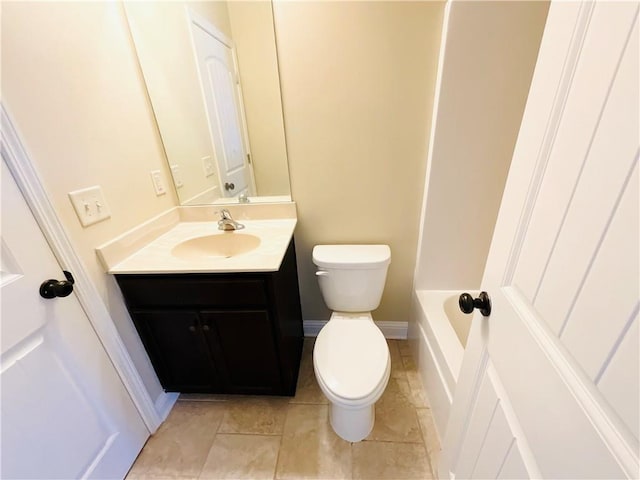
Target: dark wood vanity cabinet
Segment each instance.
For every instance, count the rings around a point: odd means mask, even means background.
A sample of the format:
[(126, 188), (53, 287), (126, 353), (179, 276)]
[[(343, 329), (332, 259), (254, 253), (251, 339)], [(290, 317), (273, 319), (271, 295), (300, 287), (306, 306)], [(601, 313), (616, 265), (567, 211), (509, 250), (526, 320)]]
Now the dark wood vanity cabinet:
[(168, 391), (183, 392), (294, 395), (299, 367), (303, 335), (294, 243), (292, 239), (278, 272), (262, 273), (212, 274), (124, 274), (116, 276), (132, 318), (163, 387)]

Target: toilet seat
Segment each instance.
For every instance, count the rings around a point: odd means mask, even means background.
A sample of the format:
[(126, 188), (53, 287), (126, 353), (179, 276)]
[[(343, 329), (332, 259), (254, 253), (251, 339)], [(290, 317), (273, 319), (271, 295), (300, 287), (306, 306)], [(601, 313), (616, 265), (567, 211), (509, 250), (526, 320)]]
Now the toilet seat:
[(314, 368), (318, 381), (326, 395), (334, 397), (329, 399), (345, 406), (349, 405), (358, 406), (376, 401), (386, 387), (390, 372), (390, 358), (388, 346), (382, 333), (372, 320), (370, 314), (338, 314), (334, 313), (330, 321), (322, 328), (317, 337), (314, 349)]

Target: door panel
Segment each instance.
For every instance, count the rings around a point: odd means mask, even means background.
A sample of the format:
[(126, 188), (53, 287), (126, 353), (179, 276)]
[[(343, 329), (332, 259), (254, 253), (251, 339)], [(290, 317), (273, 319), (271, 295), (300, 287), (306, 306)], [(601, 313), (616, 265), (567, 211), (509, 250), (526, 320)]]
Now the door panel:
[[(509, 404), (502, 401), (505, 395), (498, 393), (503, 391), (494, 368), (487, 355), (482, 362), (488, 362), (483, 377), (479, 382), (477, 395), (471, 413), (468, 430), (460, 452), (460, 461), (457, 466), (456, 477), (461, 478), (499, 478), (503, 475), (510, 475), (503, 478), (534, 478), (538, 476), (534, 460), (530, 460), (527, 467), (523, 458), (531, 459), (532, 455), (522, 435), (518, 435), (512, 430), (518, 423), (513, 421), (514, 415), (509, 409)], [(505, 474), (505, 464), (507, 468)]]
[(617, 433), (604, 431), (608, 418), (602, 413), (605, 406), (596, 389), (562, 345), (536, 313), (531, 303), (514, 287), (497, 287), (492, 298), (495, 310), (491, 317), (488, 351), (508, 397), (503, 400), (511, 405), (543, 478), (624, 478), (626, 474), (602, 437)]
[(640, 364), (640, 350), (639, 346), (640, 332), (638, 318), (638, 311), (637, 307), (630, 321), (630, 327), (623, 335), (619, 346), (612, 355), (608, 365), (603, 369), (602, 374), (596, 381), (599, 390), (624, 423), (630, 430), (635, 439), (640, 438), (638, 429), (640, 422), (639, 414), (640, 396), (637, 378), (637, 370), (628, 366)]
[[(575, 26), (564, 21), (566, 30), (574, 30), (576, 34), (575, 42), (580, 43), (582, 53), (575, 68), (575, 73), (565, 98), (556, 99), (560, 117), (558, 124), (544, 144), (532, 146), (537, 149), (542, 146), (550, 150), (542, 153), (548, 156), (544, 172), (544, 179), (539, 185), (535, 200), (536, 209), (531, 216), (526, 233), (527, 237), (522, 248), (522, 254), (518, 262), (514, 281), (531, 299), (536, 297), (549, 258), (556, 242), (556, 234), (564, 221), (565, 213), (581, 174), (581, 166), (587, 157), (590, 149), (590, 141), (596, 130), (609, 93), (609, 88), (618, 68), (621, 55), (629, 40), (629, 34), (633, 20), (633, 4), (613, 4), (608, 5), (596, 4), (583, 40)], [(560, 331), (562, 315), (548, 317), (555, 332)], [(557, 85), (549, 84), (550, 93), (554, 95)], [(565, 8), (570, 10), (570, 6), (554, 5), (554, 10)], [(624, 111), (617, 110), (614, 115), (624, 114)], [(529, 152), (533, 156), (537, 154), (538, 150)], [(538, 120), (544, 123), (548, 119)]]
[(530, 478), (530, 476), (526, 469), (524, 462), (517, 447), (517, 442), (513, 442), (505, 460), (497, 477), (498, 479), (511, 480), (516, 480)]
[(234, 91), (235, 83), (234, 73), (230, 70), (229, 66), (233, 60), (230, 51), (225, 50), (221, 47), (220, 57), (207, 58), (206, 65), (208, 87), (214, 94), (215, 109), (222, 139), (225, 154), (223, 158), (224, 162), (224, 170), (226, 174), (231, 175), (236, 171), (244, 167), (245, 158), (243, 154), (242, 138), (240, 134), (240, 119), (234, 99), (235, 95)]
[[(593, 381), (597, 381), (628, 328), (638, 305), (638, 292), (640, 288), (637, 272), (640, 262), (637, 239), (639, 238), (638, 222), (633, 220), (637, 212), (639, 193), (638, 186), (640, 179), (637, 162), (633, 173), (622, 194), (619, 203), (609, 219), (602, 221), (608, 223), (601, 233), (600, 243), (589, 258), (585, 259), (588, 267), (582, 278), (574, 305), (561, 335), (562, 342)], [(627, 282), (616, 282), (614, 291), (611, 284), (611, 278), (627, 279)]]
[[(589, 147), (578, 167), (579, 175), (569, 189), (572, 195), (569, 202), (560, 209), (564, 217), (555, 237), (555, 242), (549, 256), (545, 270), (538, 282), (538, 291), (534, 298), (535, 307), (551, 322), (552, 328), (562, 336), (568, 317), (584, 279), (585, 269), (570, 268), (574, 265), (588, 265), (596, 254), (610, 222), (616, 211), (621, 195), (630, 179), (636, 159), (638, 146), (637, 135), (640, 130), (637, 112), (627, 106), (640, 104), (638, 92), (637, 58), (640, 54), (638, 46), (638, 30), (636, 26), (616, 72), (612, 75), (613, 81), (607, 96), (600, 109), (598, 122), (584, 141)], [(558, 197), (557, 189), (548, 189), (547, 194), (552, 197)], [(555, 294), (560, 289), (568, 293), (561, 298)], [(584, 104), (588, 97), (577, 99)], [(587, 221), (592, 228), (583, 228)]]
[(497, 478), (500, 472), (502, 464), (505, 460), (515, 439), (512, 434), (511, 429), (500, 403), (497, 403), (480, 452), (472, 473), (469, 477), (480, 478)]
[[(107, 448), (117, 434), (111, 427), (110, 422), (105, 422), (96, 407), (84, 394), (66, 366), (42, 335), (37, 334), (30, 337), (16, 349), (15, 354), (3, 361), (2, 388), (3, 472), (20, 472), (20, 476), (38, 478), (44, 474), (42, 468), (46, 466), (46, 476), (53, 478), (79, 478), (88, 470), (93, 460), (101, 456), (102, 450)], [(38, 453), (34, 455), (37, 461), (24, 463), (25, 448)]]
[[(192, 20), (190, 24), (208, 119), (220, 176), (222, 196), (236, 196), (242, 193), (250, 193), (251, 174), (248, 162), (243, 108), (239, 87), (237, 71), (232, 48), (214, 36), (202, 22)], [(226, 186), (233, 184), (233, 188)]]
[(551, 8), (481, 287), (492, 296), (493, 309), (490, 317), (475, 314), (444, 444), (440, 474), (441, 478), (499, 478), (505, 476), (505, 466), (519, 478), (637, 478), (639, 471), (638, 448), (639, 363), (638, 352), (639, 232), (638, 119), (639, 92), (638, 3), (553, 2)]
[(62, 270), (57, 262), (9, 171), (3, 157), (2, 168), (2, 296), (0, 323), (1, 351), (0, 396), (2, 460), (0, 476), (6, 478), (120, 478), (126, 474), (149, 434), (139, 414), (74, 294), (64, 298), (43, 299), (39, 294), (40, 283), (51, 278), (63, 278)]

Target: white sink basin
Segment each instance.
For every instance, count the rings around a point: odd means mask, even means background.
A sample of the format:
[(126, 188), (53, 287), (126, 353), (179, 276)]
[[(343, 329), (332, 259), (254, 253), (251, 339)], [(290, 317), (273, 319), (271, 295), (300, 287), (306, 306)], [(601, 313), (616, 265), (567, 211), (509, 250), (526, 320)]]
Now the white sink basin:
[[(148, 242), (142, 247), (112, 265), (105, 261), (109, 272), (114, 274), (207, 273), (266, 272), (274, 272), (280, 268), (282, 260), (291, 240), (296, 224), (296, 218), (280, 218), (257, 220), (243, 218), (242, 222), (245, 226), (244, 230), (225, 232), (217, 229), (216, 225), (210, 221), (185, 220), (179, 222), (167, 231)], [(109, 247), (113, 250), (106, 253), (115, 257), (123, 255), (123, 251), (131, 244), (142, 240), (134, 238), (120, 241)], [(102, 258), (105, 251), (98, 250)]]
[(188, 260), (196, 260), (200, 258), (208, 258), (212, 257), (221, 258), (228, 258), (244, 254), (253, 251), (260, 245), (261, 241), (259, 237), (253, 235), (234, 232), (223, 233), (203, 236), (189, 239), (180, 243), (173, 248), (171, 252), (173, 256)]

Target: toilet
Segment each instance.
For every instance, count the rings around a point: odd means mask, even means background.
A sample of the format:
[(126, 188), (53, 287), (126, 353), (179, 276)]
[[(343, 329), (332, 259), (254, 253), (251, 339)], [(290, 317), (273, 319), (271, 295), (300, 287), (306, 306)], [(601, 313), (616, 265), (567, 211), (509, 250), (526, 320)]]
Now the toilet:
[(313, 351), (314, 370), (319, 387), (330, 402), (330, 423), (337, 435), (350, 442), (362, 441), (373, 429), (375, 414), (374, 405), (386, 388), (390, 375), (391, 364), (388, 346), (383, 334), (374, 322), (370, 312), (378, 307), (383, 291), (390, 258), (390, 249), (388, 245), (316, 245), (311, 256), (317, 268), (316, 274), (325, 304), (333, 311), (329, 321), (318, 334)]

